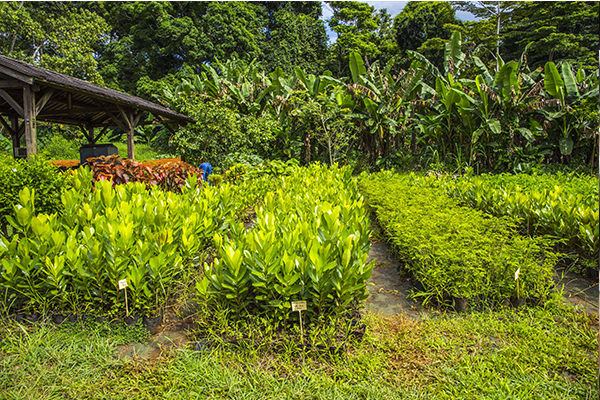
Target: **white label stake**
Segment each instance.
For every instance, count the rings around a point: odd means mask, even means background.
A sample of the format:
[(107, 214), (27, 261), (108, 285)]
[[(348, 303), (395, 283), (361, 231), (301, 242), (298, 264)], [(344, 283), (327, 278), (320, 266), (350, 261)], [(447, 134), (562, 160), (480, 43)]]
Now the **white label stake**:
[(296, 302), (292, 302), (292, 311), (298, 311), (299, 313), (300, 328), (301, 334), (301, 341), (303, 345), (303, 328), (301, 315), (301, 311), (306, 310), (307, 310), (307, 305), (306, 301), (298, 301)]
[(125, 299), (126, 311), (126, 316), (129, 316), (128, 308), (127, 293), (126, 289), (128, 286), (127, 280), (125, 279), (123, 279), (118, 281), (118, 286), (119, 290), (124, 290)]

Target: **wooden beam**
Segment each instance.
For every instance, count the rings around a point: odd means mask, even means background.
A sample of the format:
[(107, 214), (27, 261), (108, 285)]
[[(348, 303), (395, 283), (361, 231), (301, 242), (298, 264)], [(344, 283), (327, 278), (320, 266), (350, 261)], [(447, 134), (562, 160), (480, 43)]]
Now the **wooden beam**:
[(18, 151), (20, 147), (20, 139), (19, 130), (18, 117), (15, 115), (11, 115), (10, 119), (12, 127), (13, 132), (14, 130), (14, 135), (11, 135), (12, 142), (13, 148), (13, 157), (16, 158), (19, 156)]
[(40, 114), (41, 111), (52, 96), (56, 90), (52, 89), (48, 89), (43, 95), (36, 105), (36, 116)]
[(127, 125), (126, 134), (127, 132), (127, 154), (128, 152), (127, 158), (133, 160), (135, 159), (134, 144), (134, 137), (133, 133), (134, 133), (135, 126), (139, 120), (139, 114), (136, 119), (134, 112), (129, 112), (125, 109), (119, 105), (117, 105), (121, 114)]
[(131, 129), (132, 125), (132, 120), (130, 120), (128, 112), (122, 106), (118, 105), (117, 104), (117, 108), (118, 108), (121, 115), (125, 121), (127, 125), (127, 128)]
[(32, 85), (34, 84), (34, 79), (31, 77), (27, 75), (11, 69), (7, 67), (3, 66), (0, 65), (0, 73), (2, 73), (27, 84)]
[(104, 135), (107, 130), (109, 126), (110, 125), (105, 125), (101, 131), (99, 133), (93, 140), (93, 144), (94, 144)]
[(8, 131), (11, 136), (14, 135), (16, 135), (16, 133), (11, 127), (4, 119), (1, 115), (0, 117), (0, 124)]
[(174, 128), (170, 126), (170, 123), (172, 123), (172, 121), (166, 120), (161, 116), (153, 113), (153, 116), (157, 119), (158, 119), (161, 124), (171, 132), (171, 135), (168, 140), (169, 143), (171, 139), (176, 133), (175, 129), (172, 129)]
[(119, 120), (115, 115), (111, 113), (107, 113), (107, 114), (116, 125), (125, 132), (127, 132), (128, 128), (129, 127), (126, 127), (124, 123)]
[(23, 88), (23, 112), (25, 123), (25, 137), (27, 153), (27, 158), (37, 154), (37, 146), (36, 123), (36, 117), (35, 113), (36, 109), (35, 104), (35, 93), (30, 85), (25, 85)]
[(53, 116), (63, 116), (83, 114), (119, 112), (118, 108), (112, 107), (98, 108), (100, 107), (94, 107), (90, 108), (74, 108), (67, 110), (53, 111), (49, 111), (44, 113), (40, 113), (38, 117)]
[(18, 89), (22, 88), (23, 84), (23, 83), (17, 80), (12, 79), (9, 79), (5, 80), (0, 80), (0, 88), (5, 89)]
[(23, 107), (16, 102), (12, 97), (12, 96), (2, 89), (0, 89), (0, 97), (2, 97), (12, 108), (14, 110), (23, 118), (24, 116), (24, 112)]
[[(89, 144), (95, 144), (93, 143), (94, 137), (94, 127), (88, 124), (84, 129), (85, 135), (87, 139)], [(88, 132), (85, 132), (86, 131)]]
[[(25, 121), (23, 121), (19, 126), (17, 121), (17, 135), (19, 139), (22, 137), (25, 131)], [(19, 117), (15, 116), (15, 120), (18, 120), (18, 118)]]

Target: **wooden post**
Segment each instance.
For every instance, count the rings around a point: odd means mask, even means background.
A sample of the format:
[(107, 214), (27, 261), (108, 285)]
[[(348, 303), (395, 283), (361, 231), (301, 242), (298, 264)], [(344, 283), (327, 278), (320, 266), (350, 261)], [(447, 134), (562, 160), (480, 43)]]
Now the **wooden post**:
[(13, 147), (13, 157), (16, 158), (20, 155), (18, 153), (20, 146), (20, 139), (18, 133), (19, 128), (18, 119), (17, 115), (13, 114), (14, 115), (10, 115), (10, 119), (12, 130), (11, 135)]
[(135, 126), (130, 122), (132, 121), (128, 118), (127, 117), (128, 122), (127, 139), (127, 158), (134, 160), (134, 132)]
[(27, 158), (37, 154), (36, 116), (36, 112), (35, 93), (31, 85), (23, 85), (23, 108), (25, 124), (25, 135)]
[(94, 127), (90, 124), (88, 125), (87, 126), (87, 137), (89, 144), (95, 144), (94, 135)]

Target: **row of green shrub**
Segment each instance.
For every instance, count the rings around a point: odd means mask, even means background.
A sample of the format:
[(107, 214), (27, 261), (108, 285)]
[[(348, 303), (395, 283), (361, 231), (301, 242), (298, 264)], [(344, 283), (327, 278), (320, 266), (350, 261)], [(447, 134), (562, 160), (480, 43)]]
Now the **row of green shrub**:
[(19, 193), (23, 188), (27, 187), (36, 191), (37, 195), (35, 198), (35, 207), (38, 212), (51, 213), (60, 211), (61, 207), (61, 201), (60, 196), (68, 184), (69, 178), (67, 174), (59, 173), (58, 169), (40, 157), (35, 157), (31, 160), (15, 159), (11, 156), (4, 156), (0, 155), (0, 229), (7, 224), (6, 215), (12, 214), (14, 205), (18, 204), (19, 200)]
[(0, 286), (4, 305), (23, 311), (40, 311), (121, 313), (125, 305), (123, 290), (119, 290), (117, 281), (127, 279), (129, 308), (147, 314), (155, 314), (175, 285), (178, 276), (186, 265), (201, 264), (196, 258), (212, 239), (215, 232), (226, 229), (229, 220), (234, 217), (235, 199), (231, 187), (218, 189), (197, 187), (195, 176), (189, 178), (181, 194), (163, 191), (156, 187), (149, 191), (143, 183), (130, 183), (113, 187), (109, 180), (97, 181), (92, 185), (92, 172), (86, 168), (79, 168), (73, 177), (73, 186), (61, 195), (62, 213), (36, 213), (36, 191), (25, 188), (19, 194), (21, 203), (14, 206), (13, 217), (7, 217), (14, 233), (6, 237), (0, 234)]
[[(197, 293), (209, 308), (220, 306), (242, 313), (250, 313), (278, 319), (287, 319), (291, 311), (290, 300), (308, 301), (308, 316), (341, 313), (349, 308), (357, 308), (367, 295), (366, 283), (372, 269), (365, 262), (369, 248), (369, 223), (366, 208), (350, 170), (317, 166), (306, 168), (288, 165), (281, 171), (247, 171), (233, 183), (223, 183), (219, 186), (200, 186), (195, 175), (189, 177), (179, 193), (169, 192), (137, 181), (114, 186), (110, 180), (93, 180), (93, 172), (86, 167), (77, 169), (70, 178), (71, 185), (61, 194), (61, 213), (37, 212), (35, 189), (23, 188), (8, 218), (8, 235), (0, 235), (0, 300), (4, 307), (17, 312), (90, 313), (119, 316), (125, 312), (125, 292), (117, 283), (125, 278), (128, 310), (133, 314), (155, 315), (175, 291), (190, 285), (198, 273)], [(248, 230), (240, 220), (239, 215), (255, 215), (255, 226)], [(216, 258), (211, 261), (212, 248), (216, 248)], [(268, 165), (262, 169), (279, 167)]]
[(458, 201), (445, 195), (444, 190), (440, 188), (422, 186), (415, 175), (397, 175), (387, 171), (363, 177), (360, 183), (361, 190), (406, 266), (425, 288), (416, 295), (423, 296), (426, 302), (433, 300), (443, 303), (450, 296), (457, 298), (475, 298), (492, 303), (498, 303), (510, 298), (539, 299), (544, 298), (552, 287), (553, 267), (557, 260), (557, 255), (548, 251), (548, 241), (541, 238), (531, 238), (519, 235), (514, 222), (510, 218), (491, 217), (478, 210), (459, 206)]
[(217, 234), (215, 238), (219, 256), (212, 265), (205, 264), (205, 276), (197, 285), (198, 296), (210, 306), (225, 306), (241, 313), (259, 314), (278, 319), (289, 319), (291, 310), (290, 301), (307, 300), (309, 316), (340, 313), (348, 308), (358, 308), (361, 301), (367, 298), (366, 281), (371, 276), (372, 266), (365, 264), (369, 249), (369, 218), (362, 196), (358, 192), (356, 180), (352, 178), (350, 169), (313, 165), (306, 168), (297, 168), (297, 174), (273, 178), (276, 184), (273, 190), (266, 194), (264, 201), (256, 210), (256, 226), (246, 231), (240, 223), (233, 225), (229, 235)]
[(421, 178), (420, 182), (426, 186), (443, 186), (447, 194), (457, 199), (463, 204), (496, 216), (508, 216), (519, 220), (522, 229), (529, 234), (549, 234), (562, 241), (564, 250), (576, 253), (592, 264), (598, 265), (600, 235), (599, 234), (599, 210), (598, 177), (585, 175), (559, 174), (552, 175), (535, 175), (519, 174), (515, 175), (503, 174), (495, 175), (465, 176), (458, 178), (440, 177)]

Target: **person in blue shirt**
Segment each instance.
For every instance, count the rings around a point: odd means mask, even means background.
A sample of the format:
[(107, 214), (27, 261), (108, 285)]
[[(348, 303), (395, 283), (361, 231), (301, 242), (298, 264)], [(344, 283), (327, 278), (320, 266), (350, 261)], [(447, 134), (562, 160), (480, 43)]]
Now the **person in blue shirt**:
[(210, 185), (210, 181), (208, 179), (209, 176), (212, 172), (212, 168), (210, 163), (206, 162), (205, 162), (201, 164), (200, 163), (199, 169), (202, 169), (203, 171), (203, 177), (204, 181), (208, 183), (208, 185)]

